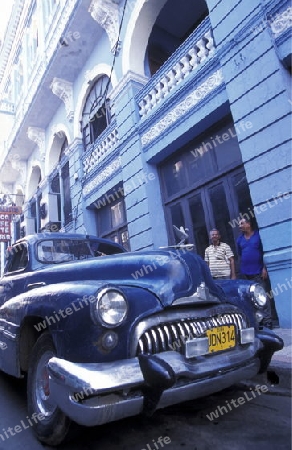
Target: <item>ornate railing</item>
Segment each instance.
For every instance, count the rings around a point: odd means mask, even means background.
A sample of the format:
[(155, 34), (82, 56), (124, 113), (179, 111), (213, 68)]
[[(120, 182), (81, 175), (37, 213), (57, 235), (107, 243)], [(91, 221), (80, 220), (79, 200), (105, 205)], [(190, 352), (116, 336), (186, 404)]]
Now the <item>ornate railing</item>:
[(85, 156), (83, 160), (83, 172), (85, 176), (91, 172), (93, 168), (97, 166), (100, 161), (115, 148), (118, 142), (118, 132), (116, 128), (116, 124), (114, 120), (110, 125), (102, 134), (98, 139), (86, 152)]
[(189, 74), (193, 72), (209, 58), (215, 51), (215, 45), (209, 18), (208, 16), (188, 38), (174, 53), (156, 73), (138, 95), (137, 99), (139, 106), (139, 111), (141, 118), (146, 117), (163, 99), (169, 95), (171, 91), (181, 83)]

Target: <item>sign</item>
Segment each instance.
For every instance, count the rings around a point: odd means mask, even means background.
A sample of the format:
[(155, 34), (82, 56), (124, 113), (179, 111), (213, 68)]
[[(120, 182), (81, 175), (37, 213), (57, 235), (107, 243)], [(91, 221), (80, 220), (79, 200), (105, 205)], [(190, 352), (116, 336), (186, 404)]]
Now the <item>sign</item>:
[(6, 242), (11, 240), (11, 221), (12, 215), (10, 214), (5, 213), (5, 214), (0, 211), (0, 242)]
[(18, 206), (10, 206), (0, 205), (0, 214), (13, 215), (18, 215), (22, 214), (22, 208)]

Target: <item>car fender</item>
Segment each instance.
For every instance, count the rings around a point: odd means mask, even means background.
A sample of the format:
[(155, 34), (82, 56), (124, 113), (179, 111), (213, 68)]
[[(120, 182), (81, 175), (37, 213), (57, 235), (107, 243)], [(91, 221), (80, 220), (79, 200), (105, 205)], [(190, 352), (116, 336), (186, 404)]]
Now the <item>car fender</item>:
[[(33, 331), (36, 340), (40, 334), (47, 331), (51, 334), (59, 356), (70, 360), (74, 359), (84, 361), (90, 361), (93, 357), (106, 360), (119, 359), (123, 356), (127, 357), (129, 353), (131, 330), (143, 317), (161, 310), (162, 306), (157, 297), (145, 289), (131, 286), (123, 286), (87, 280), (72, 282), (66, 282), (48, 286), (36, 287), (7, 301), (0, 309), (0, 319), (4, 330), (14, 328), (13, 339), (4, 336), (3, 340), (8, 351), (1, 365), (1, 370), (19, 377), (20, 371), (19, 366), (16, 362), (20, 356), (20, 336), (24, 327), (30, 327)], [(124, 293), (129, 304), (129, 312), (126, 321), (118, 328), (119, 344), (114, 351), (107, 355), (101, 353), (97, 343), (99, 339), (107, 330), (102, 324), (94, 323), (91, 316), (91, 310), (94, 306), (97, 292), (106, 287), (117, 287)], [(9, 360), (6, 358), (9, 352)]]

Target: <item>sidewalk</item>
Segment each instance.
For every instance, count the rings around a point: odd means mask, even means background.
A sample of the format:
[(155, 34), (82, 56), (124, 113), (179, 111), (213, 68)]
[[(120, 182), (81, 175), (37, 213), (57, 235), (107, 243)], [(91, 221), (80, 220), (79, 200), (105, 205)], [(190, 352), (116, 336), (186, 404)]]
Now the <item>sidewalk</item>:
[(292, 357), (292, 330), (290, 329), (277, 328), (273, 330), (277, 335), (283, 339), (284, 343), (284, 348), (273, 355), (271, 362), (269, 366), (268, 371), (274, 372), (279, 378), (278, 386), (281, 388), (289, 389), (291, 393), (291, 379)]
[(291, 396), (291, 386), (292, 348), (292, 330), (290, 329), (277, 328), (272, 331), (284, 340), (284, 348), (280, 351), (274, 353), (270, 364), (266, 373), (257, 375), (252, 379), (242, 381), (239, 385), (251, 389), (260, 384), (266, 384), (269, 388), (269, 394)]
[(280, 365), (289, 366), (291, 369), (292, 357), (292, 330), (290, 329), (276, 328), (277, 329), (273, 329), (274, 333), (276, 334), (283, 339), (284, 343), (284, 348), (278, 352), (274, 353), (271, 363), (271, 365)]

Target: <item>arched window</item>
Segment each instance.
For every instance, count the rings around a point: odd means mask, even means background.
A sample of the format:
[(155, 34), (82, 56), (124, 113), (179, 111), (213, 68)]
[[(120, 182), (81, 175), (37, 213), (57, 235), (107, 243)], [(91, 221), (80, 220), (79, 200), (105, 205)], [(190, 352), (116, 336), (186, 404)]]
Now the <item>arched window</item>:
[(68, 146), (68, 141), (65, 135), (60, 149), (59, 163), (60, 167), (59, 172), (55, 172), (53, 177), (51, 181), (51, 193), (57, 194), (58, 216), (58, 220), (62, 226), (69, 224), (72, 220), (72, 206), (70, 186), (69, 160), (67, 162), (65, 157)]
[(85, 104), (82, 115), (82, 130), (84, 147), (87, 149), (89, 145), (93, 144), (100, 135), (106, 128), (110, 124), (111, 120), (110, 104), (109, 102), (108, 95), (111, 89), (111, 84), (109, 78), (105, 75), (97, 79), (90, 91)]

